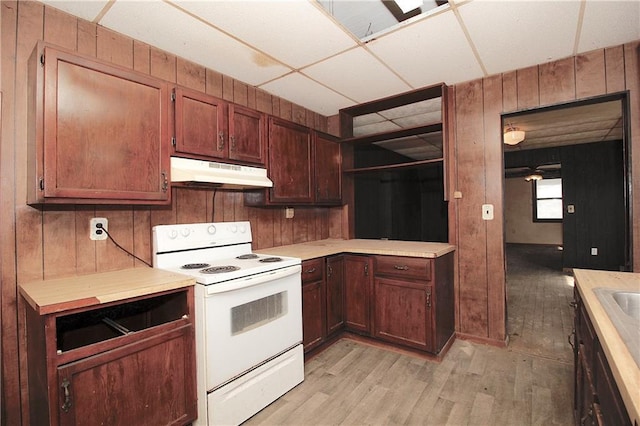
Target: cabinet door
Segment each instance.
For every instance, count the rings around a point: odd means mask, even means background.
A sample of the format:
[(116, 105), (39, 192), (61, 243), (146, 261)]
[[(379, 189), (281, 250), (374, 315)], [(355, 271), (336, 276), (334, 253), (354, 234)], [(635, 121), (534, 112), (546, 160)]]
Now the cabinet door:
[(327, 271), (326, 276), (327, 296), (327, 334), (329, 335), (340, 330), (343, 326), (344, 322), (344, 259), (342, 255), (327, 258)]
[(314, 151), (315, 159), (314, 163), (315, 169), (315, 191), (316, 203), (325, 204), (339, 204), (342, 198), (341, 187), (341, 161), (342, 163), (340, 143), (337, 138), (317, 132), (315, 132), (314, 147)]
[(265, 116), (263, 113), (239, 106), (231, 104), (229, 106), (229, 158), (235, 160), (265, 165), (264, 149), (265, 133), (266, 129), (265, 124)]
[(168, 126), (170, 99), (169, 89), (166, 82), (73, 53), (60, 50), (40, 43), (30, 59), (29, 72), (30, 85), (29, 130), (29, 177), (30, 181), (29, 202), (33, 204), (50, 202), (89, 203), (167, 204), (171, 199), (168, 188), (169, 156), (169, 131)]
[(601, 348), (598, 348), (595, 357), (594, 373), (597, 386), (597, 393), (603, 424), (610, 425), (631, 425), (631, 422), (608, 362)]
[(276, 203), (312, 203), (313, 195), (311, 184), (311, 135), (308, 128), (270, 116), (269, 125), (269, 168), (270, 176), (273, 182), (273, 186), (270, 190), (270, 201)]
[(370, 300), (372, 289), (372, 261), (368, 256), (345, 255), (345, 278), (344, 282), (345, 294), (345, 322), (348, 329), (366, 334), (370, 334)]
[(375, 337), (397, 343), (433, 352), (433, 337), (431, 331), (432, 326), (431, 303), (432, 286), (421, 283), (376, 277), (375, 281), (374, 332)]
[(193, 328), (189, 325), (151, 338), (58, 367), (58, 394), (59, 424), (64, 425), (88, 424), (115, 425), (150, 425), (187, 424), (196, 418), (196, 397), (193, 350)]
[(303, 343), (304, 351), (307, 352), (320, 344), (325, 340), (325, 286), (323, 281), (317, 281), (303, 284), (302, 289), (303, 336)]
[(228, 145), (226, 139), (226, 103), (220, 99), (195, 91), (176, 87), (175, 92), (175, 152), (181, 154), (191, 154), (218, 159), (224, 159), (228, 157)]

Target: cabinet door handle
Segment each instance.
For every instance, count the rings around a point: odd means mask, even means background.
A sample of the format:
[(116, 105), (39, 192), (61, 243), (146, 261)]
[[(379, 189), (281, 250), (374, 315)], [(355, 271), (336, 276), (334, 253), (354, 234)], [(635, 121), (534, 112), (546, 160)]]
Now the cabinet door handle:
[(367, 276), (369, 275), (369, 264), (367, 263), (365, 263), (364, 268), (364, 275)]
[(575, 343), (574, 345), (575, 340), (576, 332), (574, 328), (571, 333), (571, 334), (568, 335), (568, 342), (572, 348), (573, 349), (575, 350)]
[(162, 182), (161, 183), (161, 188), (163, 192), (167, 192), (168, 188), (168, 179), (167, 172), (163, 171), (161, 173)]
[(331, 277), (332, 275), (332, 273), (333, 271), (331, 266), (328, 266), (327, 269), (328, 277)]
[(235, 136), (233, 135), (231, 135), (229, 139), (230, 139), (230, 149), (233, 151), (235, 151), (236, 146), (235, 141)]
[(405, 270), (403, 271), (409, 270), (409, 267), (406, 265), (394, 265), (394, 268), (397, 270)]
[(426, 294), (426, 304), (427, 308), (430, 308), (431, 306), (431, 290), (432, 289), (428, 288), (425, 290)]
[(71, 399), (70, 390), (69, 391), (70, 384), (69, 380), (65, 378), (62, 382), (61, 385), (62, 390), (63, 388), (64, 396), (64, 402), (62, 406), (61, 405), (62, 410), (66, 413), (68, 412), (72, 405)]
[(309, 273), (313, 273), (317, 270), (315, 269), (317, 268), (313, 267), (304, 272)]
[(218, 135), (218, 150), (223, 150), (224, 148), (225, 143), (224, 140), (224, 132), (222, 131), (220, 131)]
[(577, 307), (577, 302), (574, 300), (573, 300), (569, 302), (569, 306), (574, 309), (578, 308)]

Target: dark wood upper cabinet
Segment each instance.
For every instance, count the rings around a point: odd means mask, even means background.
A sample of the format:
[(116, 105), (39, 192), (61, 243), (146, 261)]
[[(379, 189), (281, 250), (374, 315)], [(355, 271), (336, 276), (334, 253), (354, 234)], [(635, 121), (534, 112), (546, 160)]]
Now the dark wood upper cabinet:
[(29, 86), (28, 91), (28, 203), (33, 205), (55, 203), (96, 204), (169, 204), (169, 125), (170, 92), (166, 82), (39, 42), (31, 55), (28, 67)]
[(268, 119), (267, 155), (269, 176), (273, 182), (273, 188), (267, 190), (245, 191), (245, 204), (253, 206), (304, 205), (339, 205), (342, 201), (342, 165), (341, 146), (338, 138), (308, 128), (292, 122), (271, 116)]
[(199, 92), (183, 88), (174, 88), (175, 104), (175, 153), (180, 154), (192, 154), (219, 159), (227, 159), (229, 150), (227, 140), (227, 122), (226, 103), (218, 98)]
[(265, 165), (264, 143), (266, 130), (264, 113), (230, 103), (210, 95), (184, 88), (174, 88), (175, 106), (175, 129), (174, 152), (179, 156), (208, 160), (231, 160), (235, 162)]
[(338, 204), (342, 201), (341, 162), (342, 164), (341, 149), (339, 139), (330, 135), (318, 132), (314, 132), (314, 173), (316, 194), (315, 199), (316, 204)]
[(266, 120), (264, 114), (254, 110), (236, 105), (230, 103), (229, 108), (229, 159), (264, 165), (265, 161)]

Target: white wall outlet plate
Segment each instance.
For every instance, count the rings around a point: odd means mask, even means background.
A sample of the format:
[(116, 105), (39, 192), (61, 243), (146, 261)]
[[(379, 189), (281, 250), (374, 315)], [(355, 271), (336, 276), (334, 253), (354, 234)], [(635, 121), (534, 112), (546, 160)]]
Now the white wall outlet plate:
[(285, 211), (285, 218), (288, 219), (292, 219), (294, 216), (294, 208), (286, 208)]
[[(107, 234), (104, 230), (108, 231), (108, 220), (105, 218), (91, 218), (90, 221), (90, 240), (107, 240)], [(98, 227), (98, 224), (100, 224), (101, 228)]]
[(483, 204), (482, 207), (482, 219), (485, 220), (493, 220), (494, 218), (494, 213), (493, 208), (495, 207), (491, 204)]
[(594, 247), (592, 247), (591, 250), (591, 255), (593, 256), (597, 256), (598, 254), (598, 248)]

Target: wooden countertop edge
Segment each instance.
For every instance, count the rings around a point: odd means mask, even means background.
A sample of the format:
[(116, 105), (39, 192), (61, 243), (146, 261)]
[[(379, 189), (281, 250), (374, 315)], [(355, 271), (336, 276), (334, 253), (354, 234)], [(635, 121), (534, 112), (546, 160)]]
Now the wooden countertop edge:
[(131, 268), (122, 270), (30, 282), (19, 286), (19, 291), (31, 308), (41, 315), (95, 306), (107, 303), (188, 287), (195, 284), (195, 278), (188, 276), (153, 268)]
[[(456, 246), (445, 243), (387, 240), (365, 240), (361, 239), (349, 240), (327, 239), (269, 248), (255, 251), (258, 253), (296, 257), (307, 260), (344, 253), (400, 256), (430, 258), (437, 258), (454, 251)], [(393, 247), (374, 247), (380, 245), (385, 245)], [(425, 246), (420, 248), (415, 246)]]
[(606, 356), (628, 413), (632, 424), (640, 424), (640, 370), (614, 325), (593, 290), (602, 287), (619, 288), (623, 290), (640, 290), (640, 285), (635, 286), (615, 281), (605, 281), (606, 276), (614, 277), (618, 274), (631, 274), (640, 278), (640, 274), (605, 271), (596, 271), (575, 269), (574, 274), (576, 285)]

